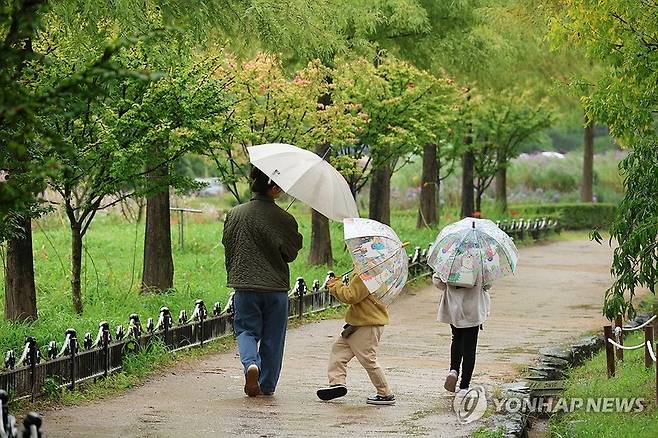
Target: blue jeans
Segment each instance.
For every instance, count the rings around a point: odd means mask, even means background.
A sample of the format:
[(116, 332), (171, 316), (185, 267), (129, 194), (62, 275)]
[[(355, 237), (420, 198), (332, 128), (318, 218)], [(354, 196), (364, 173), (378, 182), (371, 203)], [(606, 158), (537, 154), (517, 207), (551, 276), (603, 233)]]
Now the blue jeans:
[(237, 339), (240, 357), (245, 371), (250, 365), (255, 364), (259, 367), (260, 373), (259, 383), (262, 393), (274, 393), (279, 377), (282, 364), (288, 316), (288, 297), (286, 292), (248, 291), (236, 291), (234, 298), (235, 315), (234, 320), (234, 329)]

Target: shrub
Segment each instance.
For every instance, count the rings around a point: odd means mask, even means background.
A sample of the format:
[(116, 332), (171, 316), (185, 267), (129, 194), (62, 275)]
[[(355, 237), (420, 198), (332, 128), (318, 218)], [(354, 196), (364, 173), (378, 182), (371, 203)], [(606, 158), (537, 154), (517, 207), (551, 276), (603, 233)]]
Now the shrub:
[(572, 204), (555, 204), (533, 205), (524, 205), (510, 206), (510, 211), (515, 213), (515, 216), (522, 217), (533, 217), (542, 216), (559, 220), (563, 228), (572, 230), (593, 229), (603, 229), (609, 226), (614, 217), (616, 207), (614, 204), (602, 203), (574, 203)]

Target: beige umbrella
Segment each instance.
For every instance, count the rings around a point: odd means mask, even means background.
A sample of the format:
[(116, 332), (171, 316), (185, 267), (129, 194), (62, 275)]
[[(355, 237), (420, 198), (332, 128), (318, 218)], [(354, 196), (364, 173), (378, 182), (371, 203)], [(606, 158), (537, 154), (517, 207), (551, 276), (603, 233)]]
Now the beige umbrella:
[(310, 151), (288, 144), (264, 144), (247, 148), (250, 158), (250, 162), (275, 182), (283, 191), (308, 205), (331, 220), (341, 221), (346, 218), (352, 218), (359, 217), (356, 203), (347, 182), (340, 173), (321, 157)]

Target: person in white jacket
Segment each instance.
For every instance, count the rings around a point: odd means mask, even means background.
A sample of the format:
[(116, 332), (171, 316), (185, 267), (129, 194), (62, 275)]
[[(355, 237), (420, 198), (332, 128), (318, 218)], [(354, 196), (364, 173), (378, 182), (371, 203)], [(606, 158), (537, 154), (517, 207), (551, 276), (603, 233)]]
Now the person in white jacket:
[(436, 287), (443, 292), (440, 300), (437, 320), (444, 323), (450, 324), (452, 332), (452, 339), (450, 357), (450, 370), (445, 380), (444, 389), (455, 393), (461, 367), (461, 380), (459, 386), (460, 390), (468, 390), (475, 365), (478, 332), (490, 313), (490, 296), (488, 292), (490, 285), (482, 285), (482, 275), (478, 276), (475, 284), (472, 288), (456, 286), (444, 283), (435, 273), (432, 278)]

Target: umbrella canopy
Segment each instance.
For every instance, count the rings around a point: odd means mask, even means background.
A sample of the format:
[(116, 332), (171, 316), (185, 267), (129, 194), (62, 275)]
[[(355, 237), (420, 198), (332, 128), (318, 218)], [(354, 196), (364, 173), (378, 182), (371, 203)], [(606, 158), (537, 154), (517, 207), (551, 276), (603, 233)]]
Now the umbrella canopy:
[(250, 162), (273, 180), (286, 193), (300, 200), (328, 218), (339, 221), (346, 218), (359, 217), (357, 206), (348, 184), (344, 177), (324, 159), (313, 152), (287, 144), (265, 144), (247, 148), (250, 156)]
[(408, 258), (402, 242), (393, 230), (386, 225), (370, 219), (351, 218), (344, 220), (344, 237), (349, 250), (357, 272), (370, 292), (382, 303), (386, 305), (390, 304), (403, 288), (408, 276)]
[(442, 281), (458, 284), (471, 272), (473, 281), (481, 273), (483, 284), (489, 285), (502, 276), (515, 272), (518, 260), (518, 250), (510, 237), (490, 220), (467, 217), (455, 223), (446, 226), (437, 237), (428, 254), (428, 265), (432, 268)]

